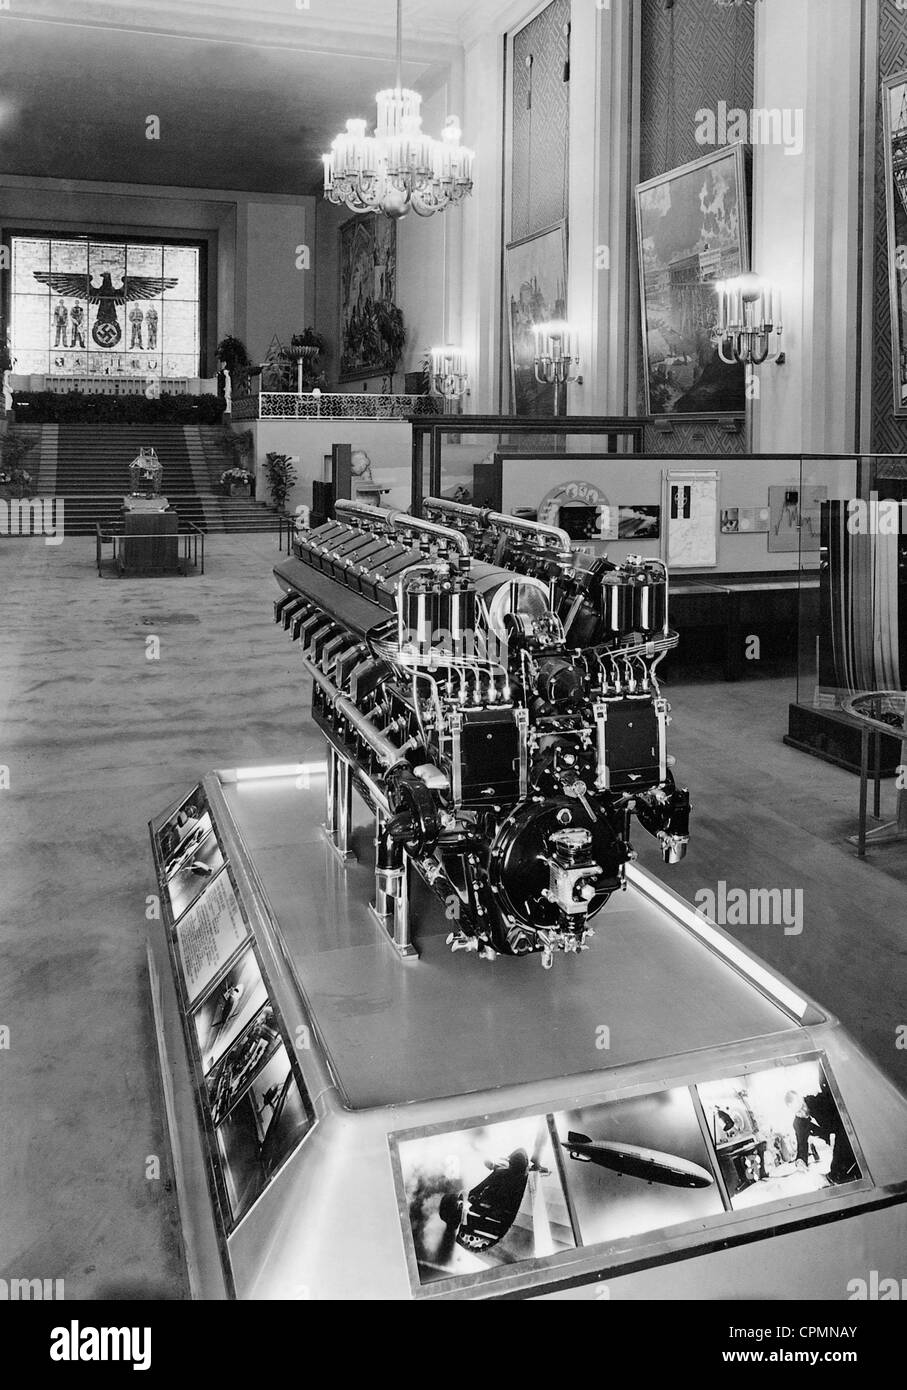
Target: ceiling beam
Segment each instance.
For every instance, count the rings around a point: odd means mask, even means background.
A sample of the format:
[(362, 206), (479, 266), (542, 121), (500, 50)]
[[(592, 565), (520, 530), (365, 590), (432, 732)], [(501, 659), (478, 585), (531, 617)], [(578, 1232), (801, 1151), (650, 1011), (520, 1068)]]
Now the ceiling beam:
[[(21, 0), (12, 10), (0, 12), (0, 26), (38, 24), (104, 30), (264, 48), (272, 47), (308, 52), (393, 59), (395, 51), (395, 6), (388, 0), (308, 0), (309, 7), (296, 8), (294, 0), (115, 0), (82, 0), (77, 9), (70, 0)], [(407, 61), (426, 66), (448, 62), (463, 53), (455, 17), (446, 16), (445, 7), (418, 1), (414, 24), (404, 19), (404, 50)]]

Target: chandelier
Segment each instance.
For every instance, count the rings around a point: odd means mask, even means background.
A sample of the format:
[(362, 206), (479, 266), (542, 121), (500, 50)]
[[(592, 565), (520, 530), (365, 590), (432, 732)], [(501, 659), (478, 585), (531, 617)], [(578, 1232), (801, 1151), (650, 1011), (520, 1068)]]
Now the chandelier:
[(377, 93), (377, 121), (374, 135), (368, 135), (365, 120), (351, 119), (346, 122), (346, 130), (334, 139), (330, 153), (324, 155), (324, 196), (329, 202), (346, 205), (353, 211), (383, 213), (396, 220), (406, 216), (411, 209), (424, 218), (458, 204), (472, 192), (474, 152), (461, 144), (462, 133), (457, 116), (448, 116), (440, 141), (422, 131), (421, 94), (402, 87), (402, 0), (397, 0), (397, 86)]

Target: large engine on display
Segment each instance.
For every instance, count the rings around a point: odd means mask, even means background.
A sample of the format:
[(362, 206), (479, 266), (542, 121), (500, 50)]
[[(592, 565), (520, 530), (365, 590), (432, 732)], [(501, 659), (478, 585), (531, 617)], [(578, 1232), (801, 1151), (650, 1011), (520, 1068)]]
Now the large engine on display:
[(678, 639), (668, 628), (668, 578), (662, 562), (634, 557), (616, 566), (599, 559), (587, 570), (578, 569), (566, 533), (520, 519), (430, 498), (423, 518), (338, 501), (335, 520), (296, 539), (293, 557), (274, 570), (283, 592), (274, 614), (300, 646), (314, 684), (313, 715), (377, 816), (377, 882), (393, 893), (408, 860), (446, 905), (452, 949), (473, 949), (485, 958), (540, 952), (547, 967), (557, 952), (585, 949), (595, 915), (623, 884), (632, 817), (660, 841), (666, 863), (682, 859), (688, 842), (689, 794), (674, 784), (665, 742), (670, 710), (656, 679), (657, 664)]

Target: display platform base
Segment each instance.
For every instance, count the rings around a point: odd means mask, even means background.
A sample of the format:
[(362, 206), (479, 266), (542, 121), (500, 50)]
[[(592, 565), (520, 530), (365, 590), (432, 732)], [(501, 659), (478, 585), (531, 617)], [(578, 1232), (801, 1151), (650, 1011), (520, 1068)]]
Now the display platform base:
[[(859, 722), (842, 711), (819, 709), (809, 705), (793, 703), (789, 707), (789, 731), (783, 740), (785, 744), (859, 775), (861, 755), (861, 730)], [(883, 735), (880, 741), (880, 776), (888, 779), (895, 775), (900, 762), (900, 741)]]
[(902, 1275), (907, 1245), (907, 1102), (832, 1018), (650, 875), (630, 865), (628, 887), (600, 913), (590, 949), (543, 970), (538, 957), (486, 961), (447, 949), (444, 908), (414, 882), (411, 903), (418, 959), (403, 962), (370, 908), (372, 829), (365, 806), (353, 799), (352, 857), (342, 861), (323, 829), (324, 768), (222, 771), (150, 824), (164, 916), (150, 927), (149, 948), (167, 1105), (193, 1294), (199, 1297), (339, 1299), (511, 1298), (848, 1298), (848, 1281), (876, 1270)]

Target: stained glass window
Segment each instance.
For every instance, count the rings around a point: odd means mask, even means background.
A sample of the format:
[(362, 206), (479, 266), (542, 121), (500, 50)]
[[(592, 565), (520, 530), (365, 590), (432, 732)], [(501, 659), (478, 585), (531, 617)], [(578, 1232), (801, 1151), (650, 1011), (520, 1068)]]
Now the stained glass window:
[(198, 247), (93, 241), (89, 238), (56, 239), (18, 236), (12, 237), (11, 338), (16, 374), (142, 376), (150, 378), (198, 376), (200, 349), (200, 268)]

